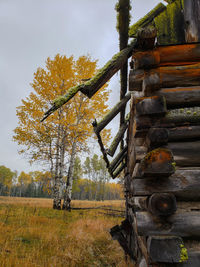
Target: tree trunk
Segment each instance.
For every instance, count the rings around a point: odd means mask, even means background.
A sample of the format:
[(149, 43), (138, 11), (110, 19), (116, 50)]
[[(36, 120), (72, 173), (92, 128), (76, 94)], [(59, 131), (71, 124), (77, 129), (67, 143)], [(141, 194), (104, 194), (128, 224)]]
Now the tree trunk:
[(72, 146), (72, 150), (70, 159), (70, 163), (67, 176), (66, 190), (64, 196), (64, 200), (63, 204), (62, 209), (65, 210), (71, 211), (71, 199), (72, 193), (73, 177), (74, 163), (76, 152), (77, 141), (75, 140), (74, 139)]

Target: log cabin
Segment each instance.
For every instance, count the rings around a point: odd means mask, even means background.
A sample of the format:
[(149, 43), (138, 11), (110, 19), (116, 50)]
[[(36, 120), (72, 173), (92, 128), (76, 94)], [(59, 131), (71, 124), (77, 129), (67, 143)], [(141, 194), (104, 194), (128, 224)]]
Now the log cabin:
[[(128, 26), (130, 5), (129, 0), (119, 0), (116, 9), (118, 13), (118, 28), (120, 39), (120, 52), (113, 57), (99, 72), (95, 77), (84, 83), (69, 89), (65, 95), (55, 100), (54, 105), (45, 114), (43, 120), (68, 101), (79, 91), (91, 98), (117, 71), (121, 71), (121, 85), (120, 100), (102, 120), (92, 122), (105, 161), (109, 172), (113, 179), (121, 174), (124, 178), (124, 191), (126, 202), (126, 219), (119, 225), (114, 226), (110, 231), (112, 237), (119, 242), (126, 254), (130, 257), (137, 267), (149, 266), (153, 267), (164, 266), (199, 267), (200, 263), (200, 0), (165, 0), (166, 4), (160, 3), (150, 12), (129, 28)], [(105, 148), (100, 133), (115, 116), (120, 113), (120, 127), (109, 148)], [(131, 106), (129, 114), (125, 114), (125, 108), (127, 104)], [(128, 60), (131, 56), (129, 75), (128, 79)], [(120, 146), (120, 151), (115, 155), (118, 147)], [(128, 44), (128, 38), (134, 39)]]

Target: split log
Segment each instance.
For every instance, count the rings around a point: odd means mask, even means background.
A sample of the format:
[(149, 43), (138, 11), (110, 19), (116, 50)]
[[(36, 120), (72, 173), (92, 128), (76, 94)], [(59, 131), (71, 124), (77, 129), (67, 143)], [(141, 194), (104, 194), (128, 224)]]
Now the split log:
[(200, 212), (180, 213), (175, 213), (174, 215), (167, 217), (162, 218), (162, 217), (153, 216), (153, 215), (147, 212), (136, 212), (136, 217), (139, 235), (149, 236), (160, 235), (167, 235), (169, 236), (174, 235), (183, 237), (198, 238), (200, 237)]
[(184, 246), (184, 244), (182, 238), (177, 236), (149, 236), (147, 240), (147, 249), (152, 263), (160, 263), (158, 262), (167, 263), (179, 263), (183, 261), (187, 261), (188, 257), (187, 250)]
[(177, 210), (176, 199), (174, 195), (170, 193), (154, 193), (153, 196), (152, 194), (148, 200), (148, 204), (147, 205), (148, 211), (157, 216), (168, 216), (174, 214), (176, 211)]
[(186, 87), (172, 88), (162, 89), (156, 92), (156, 95), (160, 96), (164, 96), (166, 100), (167, 107), (168, 109), (175, 108), (179, 108), (196, 106), (200, 105), (200, 86), (197, 86), (193, 87)]
[(143, 115), (164, 115), (167, 111), (165, 98), (161, 96), (151, 96), (153, 97), (138, 98), (136, 101), (136, 113), (138, 116)]
[(152, 127), (153, 128), (171, 128), (179, 126), (186, 126), (199, 125), (200, 123), (200, 107), (191, 107), (193, 108), (175, 109), (171, 110), (163, 117), (158, 117), (140, 116), (136, 116), (134, 121), (135, 127), (135, 131), (140, 130), (147, 130)]
[(61, 96), (56, 99), (55, 100), (52, 106), (45, 114), (42, 120), (43, 121), (56, 110), (66, 103), (80, 91), (90, 98), (119, 70), (121, 69), (123, 65), (127, 62), (127, 60), (131, 55), (136, 43), (136, 40), (134, 39), (127, 48), (124, 49), (118, 53), (114, 55), (110, 61), (108, 61), (106, 65), (101, 69), (99, 71), (96, 76), (95, 76), (91, 79), (85, 83), (76, 86), (69, 89), (65, 95)]
[(129, 91), (142, 91), (147, 94), (153, 92), (162, 88), (183, 87), (190, 86), (198, 86), (200, 82), (200, 63), (196, 63), (198, 64), (183, 66), (175, 66), (161, 67), (149, 70), (150, 71), (144, 70), (137, 70), (135, 71), (131, 70), (129, 77)]
[(117, 115), (130, 99), (131, 97), (131, 93), (129, 92), (124, 98), (113, 107), (109, 113), (107, 113), (103, 119), (98, 123), (93, 123), (95, 133), (100, 133), (100, 131), (104, 129), (109, 122)]
[(153, 176), (160, 177), (160, 176), (167, 177), (171, 175), (175, 172), (173, 155), (171, 151), (167, 149), (163, 148), (160, 148), (153, 150), (146, 155), (141, 161), (139, 166), (138, 173), (140, 177), (149, 177)]
[(115, 153), (118, 146), (121, 140), (122, 140), (125, 133), (128, 127), (129, 115), (128, 113), (128, 115), (125, 120), (125, 121), (121, 126), (117, 134), (113, 140), (108, 150), (107, 149), (107, 154), (112, 157)]
[[(179, 142), (184, 140), (187, 141), (191, 140), (193, 141), (197, 139), (200, 140), (200, 126), (181, 126), (183, 127), (167, 128), (150, 128), (147, 134), (146, 139), (146, 145), (151, 149), (167, 144), (169, 142), (177, 141)], [(180, 146), (183, 145), (184, 147), (184, 144), (180, 142)], [(176, 149), (173, 153), (176, 155)], [(187, 147), (187, 142), (186, 145)], [(189, 143), (188, 146), (190, 145)]]
[(188, 65), (197, 63), (200, 59), (200, 45), (198, 44), (184, 44), (182, 45), (161, 46), (152, 50), (146, 51), (140, 51), (133, 53), (132, 59), (134, 64), (134, 70), (139, 69), (146, 69), (154, 67), (163, 66), (167, 66)]
[(130, 191), (133, 195), (138, 196), (149, 196), (153, 194), (154, 193), (172, 193), (176, 196), (177, 200), (184, 200), (199, 201), (200, 199), (200, 189), (199, 191), (200, 185), (200, 170), (189, 170), (179, 169), (171, 176), (167, 179), (158, 179), (154, 177), (155, 178), (141, 179), (135, 179), (131, 180), (131, 186)]
[(199, 42), (200, 40), (200, 0), (184, 0), (184, 11), (185, 29), (185, 36), (186, 42), (190, 43), (195, 42)]
[(136, 37), (138, 29), (146, 27), (151, 24), (155, 17), (157, 16), (165, 10), (166, 10), (166, 6), (161, 3), (159, 3), (155, 8), (148, 13), (136, 23), (131, 26), (129, 32), (129, 36), (132, 37)]

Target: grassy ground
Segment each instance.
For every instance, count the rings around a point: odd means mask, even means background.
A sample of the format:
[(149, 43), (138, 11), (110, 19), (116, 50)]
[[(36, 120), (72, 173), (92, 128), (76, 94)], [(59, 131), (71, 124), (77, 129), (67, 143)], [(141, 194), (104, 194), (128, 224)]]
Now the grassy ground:
[[(119, 267), (132, 266), (124, 261), (124, 254), (117, 242), (112, 240), (109, 233), (109, 229), (113, 226), (121, 222), (124, 218), (113, 218), (99, 213), (99, 210), (73, 210), (72, 212), (58, 211), (51, 208), (53, 200), (45, 199), (18, 198), (4, 197), (0, 197), (0, 267), (7, 267), (14, 266), (27, 267), (37, 266), (54, 267), (67, 266), (71, 267), (75, 266), (79, 267), (108, 266), (117, 266)], [(109, 201), (102, 202), (80, 201), (73, 201), (73, 206), (78, 207), (87, 207), (109, 205), (118, 209), (124, 209), (124, 205), (123, 201)]]

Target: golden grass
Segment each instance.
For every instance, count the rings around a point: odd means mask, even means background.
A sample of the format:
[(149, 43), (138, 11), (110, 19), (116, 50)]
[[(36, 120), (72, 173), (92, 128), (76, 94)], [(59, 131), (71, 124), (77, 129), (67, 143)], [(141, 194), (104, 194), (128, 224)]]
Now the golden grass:
[[(103, 215), (99, 214), (99, 210), (87, 210), (81, 211), (73, 210), (72, 212), (58, 211), (51, 208), (53, 200), (45, 199), (17, 198), (5, 197), (0, 197), (0, 267), (7, 267), (54, 267), (67, 266), (72, 267), (113, 266), (124, 267), (133, 265), (125, 263), (123, 251), (116, 241), (112, 240), (109, 233), (109, 229), (113, 226), (121, 222), (123, 218), (110, 218)], [(108, 201), (102, 202), (80, 201), (72, 201), (74, 207), (86, 207), (110, 205), (116, 208), (124, 209), (124, 205), (123, 201)]]

